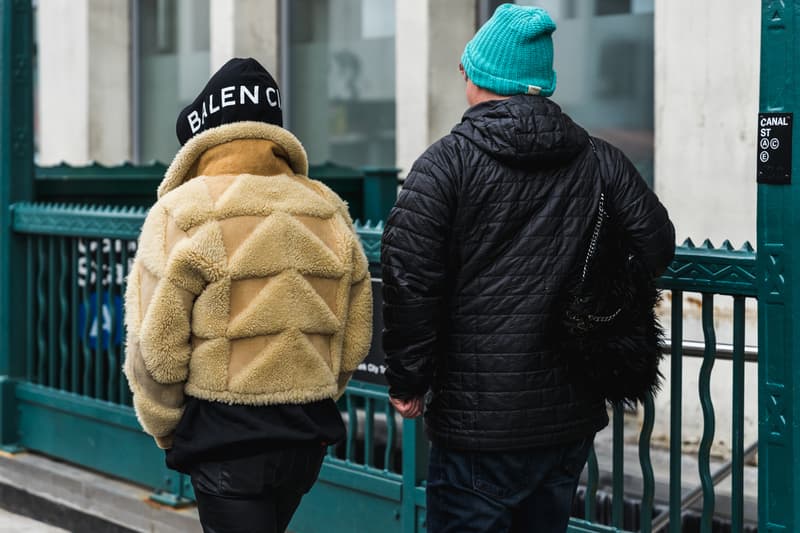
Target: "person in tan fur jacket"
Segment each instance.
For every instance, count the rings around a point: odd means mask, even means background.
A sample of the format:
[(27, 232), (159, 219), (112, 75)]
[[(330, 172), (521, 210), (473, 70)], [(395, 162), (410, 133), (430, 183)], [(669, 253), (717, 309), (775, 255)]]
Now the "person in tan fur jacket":
[(167, 453), (167, 465), (191, 475), (204, 531), (284, 531), (302, 496), (317, 478), (326, 445), (341, 440), (346, 432), (334, 400), (341, 395), (351, 375), (369, 351), (372, 325), (372, 297), (367, 261), (344, 202), (326, 186), (307, 177), (308, 159), (300, 142), (282, 126), (280, 91), (270, 74), (253, 59), (232, 59), (213, 76), (196, 100), (180, 113), (176, 129), (182, 146), (169, 168), (143, 226), (125, 297), (127, 337), (125, 372), (132, 391), (135, 410), (141, 425)]

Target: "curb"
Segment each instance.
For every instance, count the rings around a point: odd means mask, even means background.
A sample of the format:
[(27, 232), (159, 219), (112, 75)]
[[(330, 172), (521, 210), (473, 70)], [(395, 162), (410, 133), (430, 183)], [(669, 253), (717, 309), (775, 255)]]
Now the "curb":
[(149, 489), (39, 455), (30, 453), (10, 454), (0, 453), (0, 506), (8, 511), (77, 533), (188, 533), (201, 531), (195, 505), (177, 510), (157, 504), (149, 500)]

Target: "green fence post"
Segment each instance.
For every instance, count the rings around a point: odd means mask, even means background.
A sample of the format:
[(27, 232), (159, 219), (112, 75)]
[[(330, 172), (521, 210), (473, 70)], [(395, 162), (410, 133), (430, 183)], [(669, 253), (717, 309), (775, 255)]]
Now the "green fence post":
[(0, 0), (0, 103), (0, 444), (9, 445), (17, 442), (16, 409), (14, 398), (14, 378), (21, 376), (25, 349), (23, 344), (24, 320), (26, 316), (25, 284), (20, 277), (26, 275), (22, 239), (11, 232), (11, 204), (31, 199), (33, 172), (33, 147), (32, 2), (28, 0)]
[(375, 223), (386, 219), (397, 198), (399, 169), (393, 168), (381, 168), (367, 167), (363, 169), (364, 177), (363, 193), (364, 221), (371, 221)]
[(762, 0), (761, 41), (760, 112), (758, 123), (758, 187), (757, 244), (759, 320), (759, 531), (770, 533), (799, 531), (800, 525), (800, 466), (796, 460), (800, 455), (800, 430), (795, 421), (800, 405), (795, 391), (800, 383), (800, 327), (794, 314), (794, 306), (800, 302), (800, 258), (793, 257), (798, 253), (797, 230), (800, 224), (800, 158), (791, 156), (800, 139), (792, 136), (792, 113), (798, 104), (797, 73), (800, 57), (795, 26), (800, 13), (800, 0)]
[(163, 505), (175, 508), (179, 508), (194, 503), (194, 495), (193, 488), (191, 484), (191, 478), (187, 475), (182, 474), (175, 471), (165, 470), (163, 485), (150, 494), (149, 498), (154, 501)]
[(402, 475), (401, 528), (402, 533), (417, 533), (420, 529), (420, 521), (417, 515), (416, 494), (416, 489), (427, 476), (428, 452), (428, 443), (423, 428), (423, 423), (421, 418), (403, 420), (402, 451)]

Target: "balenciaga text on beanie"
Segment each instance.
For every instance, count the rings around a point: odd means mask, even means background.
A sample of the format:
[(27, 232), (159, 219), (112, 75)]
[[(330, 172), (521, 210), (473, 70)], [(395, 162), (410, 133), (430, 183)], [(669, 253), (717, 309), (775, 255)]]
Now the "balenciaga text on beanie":
[(235, 58), (230, 60), (213, 75), (196, 99), (179, 113), (176, 125), (176, 131), (179, 142), (183, 145), (195, 135), (205, 130), (229, 123), (243, 121), (258, 121), (282, 126), (281, 96), (277, 83), (267, 70), (253, 58)]

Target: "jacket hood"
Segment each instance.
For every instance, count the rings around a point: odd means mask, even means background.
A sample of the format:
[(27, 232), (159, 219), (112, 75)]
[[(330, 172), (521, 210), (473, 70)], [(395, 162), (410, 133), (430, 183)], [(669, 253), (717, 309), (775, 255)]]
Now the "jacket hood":
[(556, 164), (571, 160), (586, 148), (589, 137), (587, 132), (566, 115), (556, 103), (545, 97), (530, 95), (517, 95), (503, 100), (493, 100), (476, 105), (467, 110), (460, 123), (452, 130), (453, 134), (465, 137), (483, 151), (506, 164), (513, 166), (532, 164)]
[(178, 152), (167, 170), (158, 190), (158, 198), (162, 197), (188, 180), (195, 176), (194, 170), (199, 159), (207, 150), (225, 143), (241, 139), (261, 139), (271, 141), (280, 147), (287, 157), (287, 161), (293, 172), (300, 175), (308, 175), (308, 161), (306, 152), (299, 140), (287, 130), (275, 125), (252, 121), (242, 121), (227, 124), (210, 129), (191, 138)]

